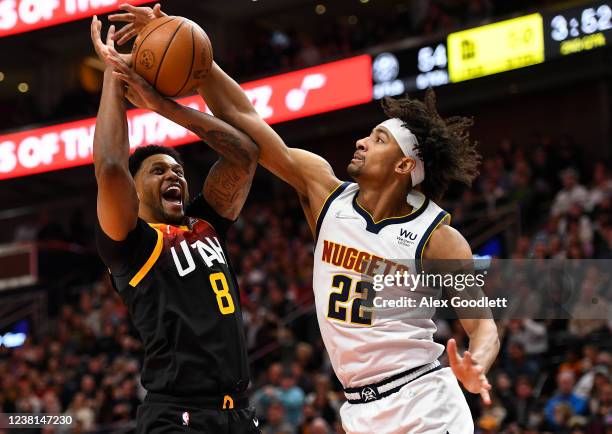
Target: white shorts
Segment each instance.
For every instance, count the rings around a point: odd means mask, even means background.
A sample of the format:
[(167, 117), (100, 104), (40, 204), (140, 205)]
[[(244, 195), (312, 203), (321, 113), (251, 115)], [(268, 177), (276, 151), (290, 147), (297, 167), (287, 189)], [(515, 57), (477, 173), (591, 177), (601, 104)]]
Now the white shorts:
[(469, 408), (455, 376), (450, 368), (445, 368), (423, 376), (404, 386), (397, 392), (384, 398), (367, 403), (353, 404), (345, 402), (340, 410), (343, 427), (347, 434), (447, 434), (474, 434), (474, 427), (472, 417)]

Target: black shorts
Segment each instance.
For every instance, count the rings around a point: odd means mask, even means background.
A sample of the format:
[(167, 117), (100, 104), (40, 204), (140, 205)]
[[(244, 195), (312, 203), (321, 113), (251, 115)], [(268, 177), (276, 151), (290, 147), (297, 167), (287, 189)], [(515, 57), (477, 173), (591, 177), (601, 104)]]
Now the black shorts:
[(164, 402), (146, 400), (138, 409), (136, 434), (166, 434), (175, 433), (208, 434), (260, 434), (259, 422), (255, 415), (254, 408), (241, 406), (234, 408), (223, 409), (219, 408), (203, 408), (203, 406), (192, 405), (184, 403)]

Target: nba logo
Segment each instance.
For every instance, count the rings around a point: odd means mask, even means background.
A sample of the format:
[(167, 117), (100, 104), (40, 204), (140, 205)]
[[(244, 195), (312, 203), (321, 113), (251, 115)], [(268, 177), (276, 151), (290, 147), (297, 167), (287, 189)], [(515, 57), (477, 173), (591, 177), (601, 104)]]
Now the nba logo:
[(184, 413), (183, 411), (182, 418), (183, 424), (184, 426), (188, 426), (189, 424), (189, 412), (185, 411)]

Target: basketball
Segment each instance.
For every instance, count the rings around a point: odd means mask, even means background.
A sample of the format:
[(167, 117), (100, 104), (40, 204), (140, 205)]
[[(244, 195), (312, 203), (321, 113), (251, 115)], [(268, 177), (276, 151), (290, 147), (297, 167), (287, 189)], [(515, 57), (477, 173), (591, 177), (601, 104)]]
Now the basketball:
[(202, 28), (192, 21), (182, 17), (172, 16), (166, 16), (154, 20), (144, 27), (137, 37), (132, 49), (133, 57), (133, 68), (163, 95), (171, 97), (186, 95), (193, 91), (210, 70), (212, 63), (213, 55), (211, 42)]

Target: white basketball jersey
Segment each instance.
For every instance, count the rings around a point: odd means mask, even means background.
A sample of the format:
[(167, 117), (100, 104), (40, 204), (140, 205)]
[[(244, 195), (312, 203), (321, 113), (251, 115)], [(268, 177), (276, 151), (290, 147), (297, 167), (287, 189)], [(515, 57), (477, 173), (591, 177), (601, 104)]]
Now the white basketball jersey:
[[(359, 189), (357, 184), (344, 182), (327, 199), (317, 220), (317, 236), (314, 257), (313, 286), (318, 320), (322, 336), (336, 374), (344, 387), (355, 387), (375, 383), (399, 373), (435, 361), (442, 353), (445, 347), (434, 342), (433, 338), (436, 328), (432, 318), (435, 308), (416, 319), (400, 315), (394, 316), (367, 315), (361, 305), (361, 294), (365, 291), (362, 282), (366, 271), (363, 267), (371, 267), (366, 274), (393, 274), (409, 263), (408, 268), (415, 269), (421, 259), (426, 244), (431, 234), (439, 225), (449, 223), (450, 216), (436, 204), (415, 191), (410, 193), (407, 200), (414, 207), (410, 215), (375, 222), (366, 210), (356, 200)], [(427, 288), (435, 298), (439, 293)]]

